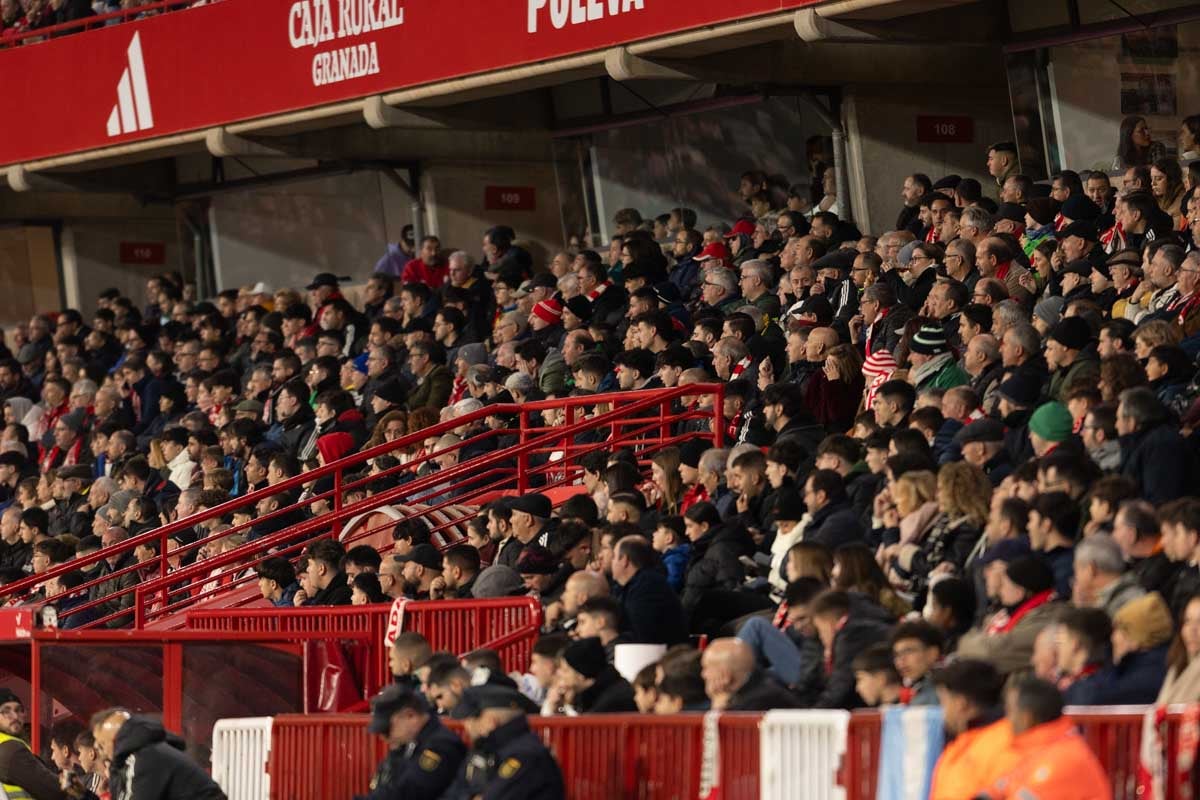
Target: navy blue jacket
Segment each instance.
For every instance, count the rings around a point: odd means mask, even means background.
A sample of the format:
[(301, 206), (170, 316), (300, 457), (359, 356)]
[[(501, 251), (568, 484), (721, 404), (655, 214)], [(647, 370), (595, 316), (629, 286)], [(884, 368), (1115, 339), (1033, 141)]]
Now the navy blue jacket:
[(682, 605), (679, 598), (668, 584), (665, 576), (651, 569), (641, 569), (625, 586), (616, 588), (615, 594), (621, 609), (621, 631), (626, 634), (633, 643), (660, 644), (671, 645), (686, 642), (688, 638), (688, 630)]
[(1073, 684), (1064, 692), (1064, 702), (1069, 705), (1140, 705), (1154, 703), (1165, 679), (1168, 644), (1164, 644), (1149, 650), (1129, 652), (1118, 664), (1107, 666), (1080, 681)]

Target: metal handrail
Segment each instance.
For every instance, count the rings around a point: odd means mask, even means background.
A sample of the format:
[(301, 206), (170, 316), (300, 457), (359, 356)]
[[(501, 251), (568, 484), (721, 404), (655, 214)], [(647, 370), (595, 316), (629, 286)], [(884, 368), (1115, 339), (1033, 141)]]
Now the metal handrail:
[[(4, 587), (0, 597), (21, 596), (51, 578), (113, 558), (121, 559), (145, 543), (159, 546), (156, 558), (96, 577), (73, 590), (75, 594), (134, 571), (157, 572), (159, 576), (112, 595), (95, 598), (64, 613), (69, 615), (95, 608), (117, 595), (166, 587), (203, 574), (209, 580), (215, 568), (238, 564), (242, 570), (248, 553), (261, 553), (278, 546), (290, 552), (297, 548), (288, 544), (332, 525), (331, 533), (352, 517), (444, 485), (451, 489), (459, 479), (478, 482), (482, 470), (517, 458), (516, 475), (496, 478), (502, 484), (515, 481), (518, 491), (528, 491), (530, 475), (567, 468), (565, 460), (529, 469), (529, 459), (540, 452), (567, 451), (574, 456), (642, 435), (658, 426), (666, 433), (675, 421), (702, 416), (695, 410), (667, 414), (664, 410), (670, 402), (686, 397), (712, 395), (714, 420), (713, 436), (720, 443), (724, 426), (721, 411), (724, 384), (697, 384), (684, 387), (575, 397), (518, 404), (496, 404), (379, 445), (139, 535)], [(495, 435), (517, 435), (519, 444), (504, 450), (495, 450), (347, 506), (343, 505), (343, 490), (360, 485), (363, 481), (343, 482), (343, 476), (373, 459), (405, 450), (458, 428), (477, 423), (494, 414), (517, 415), (517, 428), (486, 432), (455, 445), (460, 450)], [(175, 534), (256, 504), (261, 499), (296, 490), (321, 478), (332, 478), (334, 488), (215, 535), (205, 536), (168, 554), (166, 541)], [(300, 510), (322, 501), (330, 501), (331, 510), (217, 556), (171, 571), (170, 560), (245, 530), (267, 519)], [(600, 445), (573, 445), (572, 438), (584, 430), (611, 428), (614, 440)], [(562, 428), (531, 425), (531, 415), (550, 410), (565, 410), (569, 421)], [(431, 452), (365, 480), (400, 471), (411, 471), (446, 451)], [(576, 419), (578, 409), (610, 404), (612, 410), (587, 419)], [(90, 624), (106, 624), (132, 612), (124, 607)], [(660, 405), (659, 415), (628, 417)], [(632, 434), (623, 431), (630, 426), (641, 426)]]
[(123, 23), (145, 15), (149, 12), (183, 10), (194, 6), (197, 0), (161, 0), (151, 4), (99, 14), (55, 25), (29, 30), (17, 35), (9, 36), (0, 35), (0, 47), (4, 47), (52, 38), (67, 33), (106, 27), (112, 22)]

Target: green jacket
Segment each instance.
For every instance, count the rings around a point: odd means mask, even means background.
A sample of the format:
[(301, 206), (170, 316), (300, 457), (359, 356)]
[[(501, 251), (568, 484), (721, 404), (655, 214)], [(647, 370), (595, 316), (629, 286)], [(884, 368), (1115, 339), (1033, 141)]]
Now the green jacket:
[(424, 407), (439, 409), (446, 406), (452, 391), (453, 383), (453, 378), (447, 366), (437, 364), (429, 374), (424, 377), (408, 397), (406, 408), (409, 411)]

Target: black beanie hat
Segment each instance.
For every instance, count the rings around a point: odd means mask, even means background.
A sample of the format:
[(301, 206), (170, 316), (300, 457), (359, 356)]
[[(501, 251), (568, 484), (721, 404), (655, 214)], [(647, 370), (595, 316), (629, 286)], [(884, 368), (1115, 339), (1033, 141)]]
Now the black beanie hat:
[(572, 642), (563, 650), (563, 658), (570, 667), (586, 678), (597, 678), (607, 665), (607, 660), (603, 645), (598, 637), (591, 637)]
[(1055, 584), (1054, 574), (1042, 559), (1035, 555), (1029, 555), (1014, 560), (1008, 563), (1006, 569), (1006, 574), (1011, 581), (1032, 594), (1038, 594), (1052, 588)]

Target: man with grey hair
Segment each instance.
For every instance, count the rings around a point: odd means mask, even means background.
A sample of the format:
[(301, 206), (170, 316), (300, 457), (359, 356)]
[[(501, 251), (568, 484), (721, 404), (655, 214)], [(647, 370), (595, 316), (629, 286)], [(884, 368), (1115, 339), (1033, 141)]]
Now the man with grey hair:
[(727, 460), (731, 450), (725, 448), (711, 448), (704, 451), (701, 455), (697, 465), (697, 501), (709, 501), (715, 504), (727, 498), (730, 493), (724, 482)]
[(536, 388), (536, 384), (532, 377), (523, 372), (514, 372), (507, 377), (504, 384), (504, 388), (512, 395), (514, 402), (518, 403), (522, 403), (530, 399), (530, 395)]
[(720, 311), (722, 315), (728, 314), (742, 300), (737, 291), (738, 279), (732, 271), (721, 268), (703, 271), (701, 297), (705, 304)]
[(737, 378), (743, 378), (751, 381), (751, 385), (757, 385), (757, 373), (751, 362), (750, 353), (745, 343), (733, 336), (726, 336), (719, 340), (713, 348), (713, 368), (719, 378), (725, 382)]
[(973, 292), (976, 283), (980, 277), (979, 273), (975, 266), (976, 249), (973, 242), (961, 238), (950, 241), (946, 246), (946, 250), (942, 260), (948, 276), (966, 285), (969, 291)]
[(1004, 300), (992, 307), (992, 325), (991, 332), (998, 342), (1002, 342), (1005, 334), (1009, 329), (1020, 324), (1029, 324), (1030, 316), (1016, 300)]
[(1108, 534), (1096, 533), (1084, 538), (1074, 549), (1074, 578), (1072, 603), (1077, 606), (1103, 609), (1112, 618), (1127, 603), (1146, 595), (1146, 590), (1140, 586), (1135, 574), (1128, 570), (1119, 545)]
[(119, 490), (116, 481), (109, 476), (103, 476), (93, 481), (88, 493), (89, 505), (93, 508), (97, 508), (108, 503), (113, 493)]
[(97, 384), (92, 380), (85, 378), (79, 378), (72, 386), (70, 394), (70, 404), (73, 409), (85, 409), (92, 405), (98, 390)]
[(751, 259), (741, 265), (739, 282), (742, 294), (746, 302), (756, 307), (768, 317), (774, 319), (778, 318), (781, 312), (781, 304), (777, 295), (772, 291), (773, 281), (773, 270), (767, 262), (759, 259)]
[(995, 390), (1003, 373), (1003, 366), (1001, 362), (999, 343), (991, 334), (981, 334), (971, 338), (967, 345), (963, 359), (963, 367), (971, 378), (970, 387), (981, 399), (981, 407), (990, 414), (996, 404)]
[(486, 364), (472, 365), (468, 370), (466, 375), (467, 389), (472, 398), (479, 400), (492, 397), (489, 389), (494, 379), (492, 367)]
[(1158, 248), (1151, 260), (1149, 267), (1145, 273), (1145, 278), (1128, 301), (1125, 316), (1137, 323), (1174, 307), (1180, 293), (1177, 283), (1180, 269), (1183, 265), (1186, 253), (1182, 247), (1170, 243)]
[(976, 245), (990, 234), (994, 226), (993, 216), (984, 208), (977, 206), (968, 206), (962, 210), (959, 227), (959, 238)]

